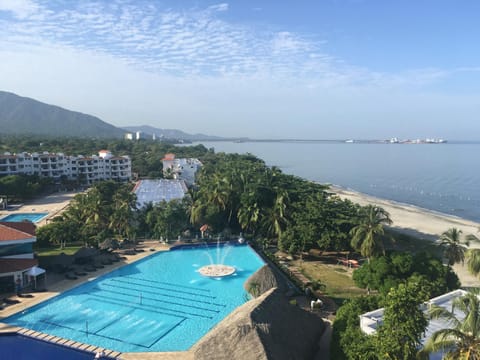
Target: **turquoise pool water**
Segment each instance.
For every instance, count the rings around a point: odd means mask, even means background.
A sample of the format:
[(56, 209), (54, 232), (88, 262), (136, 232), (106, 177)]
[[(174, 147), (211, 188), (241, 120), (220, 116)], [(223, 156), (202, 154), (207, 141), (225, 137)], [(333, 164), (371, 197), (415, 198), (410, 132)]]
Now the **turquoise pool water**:
[[(245, 246), (200, 247), (178, 249), (166, 252), (159, 252), (135, 263), (121, 268), (73, 289), (47, 301), (3, 320), (4, 322), (32, 329), (49, 334), (122, 352), (158, 352), (187, 350), (213, 327), (249, 297), (242, 286), (248, 277), (265, 264), (249, 246)], [(234, 266), (236, 270), (235, 274), (221, 279), (205, 278), (198, 273), (198, 269), (202, 266), (210, 264), (212, 260)]]
[(13, 214), (7, 215), (7, 216), (0, 219), (1, 221), (10, 222), (21, 222), (25, 220), (28, 220), (34, 223), (38, 222), (46, 216), (49, 214), (47, 213), (15, 213), (17, 214)]

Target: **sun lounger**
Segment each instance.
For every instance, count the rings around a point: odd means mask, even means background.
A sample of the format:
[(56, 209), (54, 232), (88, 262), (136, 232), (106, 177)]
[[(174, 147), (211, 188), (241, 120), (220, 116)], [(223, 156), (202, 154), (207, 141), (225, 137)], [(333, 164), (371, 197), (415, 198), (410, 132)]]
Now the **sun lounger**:
[(95, 272), (97, 270), (94, 266), (90, 265), (85, 267), (84, 266), (84, 270), (87, 272)]
[(5, 304), (10, 305), (17, 304), (21, 302), (20, 300), (5, 298), (4, 297), (3, 301)]
[(87, 275), (87, 273), (83, 271), (78, 271), (78, 270), (73, 273), (78, 276), (83, 276)]
[(18, 294), (18, 297), (25, 298), (32, 298), (35, 297), (31, 294)]
[(78, 279), (78, 277), (70, 273), (65, 274), (65, 277), (70, 280), (74, 280)]

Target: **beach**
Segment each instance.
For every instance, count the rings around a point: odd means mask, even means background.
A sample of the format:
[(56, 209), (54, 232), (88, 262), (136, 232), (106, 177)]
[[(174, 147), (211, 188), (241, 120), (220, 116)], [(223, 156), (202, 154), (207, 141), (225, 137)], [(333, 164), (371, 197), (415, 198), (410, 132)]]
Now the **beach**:
[[(443, 232), (453, 227), (462, 230), (463, 235), (473, 234), (480, 237), (479, 229), (480, 224), (475, 222), (431, 211), (414, 206), (378, 198), (364, 194), (348, 189), (341, 188), (336, 186), (331, 186), (331, 190), (337, 194), (340, 198), (349, 200), (363, 206), (368, 205), (378, 205), (388, 212), (393, 222), (391, 228), (396, 231), (402, 232), (425, 240), (436, 241)], [(457, 274), (463, 286), (479, 286), (480, 280), (474, 277), (467, 271), (466, 266), (457, 263), (453, 268)], [(479, 248), (480, 244), (471, 243), (471, 247)]]

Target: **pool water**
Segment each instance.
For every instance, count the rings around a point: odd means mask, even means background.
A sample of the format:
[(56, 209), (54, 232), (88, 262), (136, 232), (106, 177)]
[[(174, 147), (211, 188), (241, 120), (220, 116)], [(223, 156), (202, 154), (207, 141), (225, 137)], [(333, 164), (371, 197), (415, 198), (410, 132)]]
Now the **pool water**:
[(34, 223), (38, 222), (48, 215), (48, 213), (14, 213), (16, 214), (11, 214), (6, 216), (6, 217), (1, 218), (0, 221), (7, 222), (21, 222), (25, 220), (28, 220)]
[[(5, 322), (49, 334), (122, 352), (158, 352), (187, 350), (219, 322), (249, 298), (243, 287), (244, 282), (264, 264), (258, 255), (248, 246), (204, 247), (186, 248), (156, 253), (135, 263), (121, 268), (84, 284), (47, 301), (3, 320)], [(198, 272), (199, 267), (209, 264), (213, 261), (234, 266), (237, 270), (233, 275), (219, 279), (202, 277)]]
[[(29, 360), (33, 359), (38, 360), (66, 359), (71, 360), (90, 360), (94, 359), (95, 353), (84, 351), (64, 346), (43, 341), (18, 334), (0, 334), (1, 360)], [(111, 358), (103, 356), (102, 359), (107, 360)]]

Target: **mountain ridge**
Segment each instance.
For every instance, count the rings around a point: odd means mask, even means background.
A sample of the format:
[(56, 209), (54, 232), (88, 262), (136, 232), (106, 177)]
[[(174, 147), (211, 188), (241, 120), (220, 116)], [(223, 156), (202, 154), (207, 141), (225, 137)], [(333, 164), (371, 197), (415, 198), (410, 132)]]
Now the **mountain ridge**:
[(124, 136), (125, 131), (102, 120), (97, 117), (79, 112), (66, 109), (56, 105), (50, 105), (28, 97), (24, 97), (10, 92), (0, 91), (0, 134), (17, 135), (21, 134), (76, 137), (115, 138), (119, 138)]
[(0, 90), (0, 135), (29, 135), (61, 137), (110, 138), (123, 138), (126, 133), (140, 131), (151, 137), (155, 134), (157, 139), (181, 140), (185, 141), (228, 140), (227, 138), (202, 134), (190, 134), (177, 129), (162, 129), (147, 125), (118, 127), (108, 123), (95, 116), (76, 111), (69, 110), (59, 106), (45, 103), (32, 98), (18, 95), (14, 93)]
[(181, 130), (175, 129), (164, 129), (158, 128), (148, 125), (141, 125), (137, 126), (126, 126), (120, 127), (129, 132), (135, 132), (139, 131), (147, 136), (152, 137), (154, 134), (158, 140), (158, 138), (185, 140), (192, 141), (222, 140), (227, 140), (228, 138), (197, 133), (198, 134), (189, 134)]

